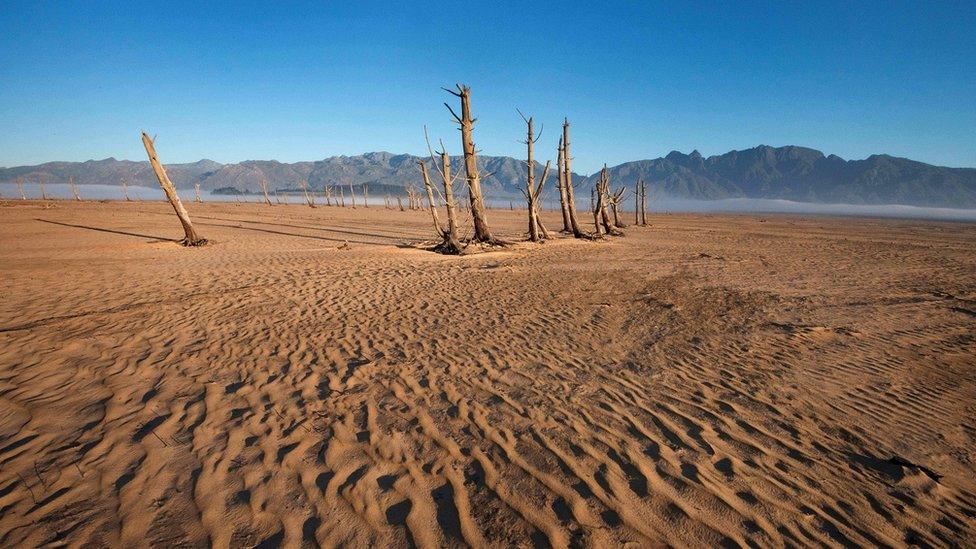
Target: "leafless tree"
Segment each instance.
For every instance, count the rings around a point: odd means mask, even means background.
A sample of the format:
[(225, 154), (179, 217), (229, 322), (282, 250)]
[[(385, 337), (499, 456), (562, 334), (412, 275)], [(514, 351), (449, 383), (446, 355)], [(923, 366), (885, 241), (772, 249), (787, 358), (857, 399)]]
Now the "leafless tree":
[(72, 193), (76, 201), (80, 201), (82, 200), (79, 193), (77, 186), (76, 187), (74, 176), (70, 174), (69, 179), (69, 186)]
[(186, 246), (197, 246), (205, 244), (206, 240), (195, 232), (187, 212), (183, 206), (176, 192), (175, 188), (169, 179), (162, 164), (158, 160), (154, 146), (153, 140), (144, 132), (142, 132), (142, 141), (149, 157), (150, 163), (161, 186), (167, 198), (174, 209), (184, 230), (185, 234), (182, 244)]
[(356, 197), (352, 183), (349, 183), (349, 187), (351, 196), (351, 206), (354, 210), (356, 207)]
[(314, 195), (311, 195), (308, 191), (308, 183), (306, 179), (300, 177), (299, 184), (303, 192), (307, 205), (312, 208), (315, 208)]
[(127, 180), (125, 176), (124, 175), (121, 179), (121, 184), (123, 192), (124, 198), (127, 201), (131, 201), (131, 200), (128, 193), (127, 187)]
[(19, 177), (16, 182), (22, 200), (27, 200), (27, 197), (24, 188), (23, 178)]
[(575, 203), (572, 177), (569, 132), (569, 125), (568, 118), (564, 120), (563, 129), (563, 165), (565, 186), (567, 197), (567, 205), (570, 221), (570, 227), (575, 238), (585, 238), (586, 236), (581, 230), (578, 222)]
[(536, 243), (549, 238), (548, 232), (542, 224), (539, 213), (541, 193), (550, 168), (551, 162), (547, 162), (542, 178), (536, 187), (535, 178), (534, 144), (541, 138), (541, 129), (538, 137), (534, 135), (533, 118), (526, 118), (521, 111), (517, 111), (527, 125), (527, 138), (524, 142), (527, 147), (527, 158), (526, 162), (527, 172), (526, 188), (522, 191), (527, 201), (528, 221), (528, 231), (530, 240)]
[(457, 92), (446, 88), (444, 90), (459, 98), (461, 103), (461, 116), (457, 115), (447, 102), (445, 105), (460, 126), (462, 139), (462, 144), (474, 230), (473, 241), (484, 243), (495, 244), (500, 243), (492, 234), (487, 221), (485, 205), (480, 183), (481, 177), (477, 165), (477, 152), (473, 139), (473, 126), (475, 121), (471, 114), (470, 87), (456, 83)]
[(364, 182), (362, 186), (363, 193), (363, 197), (364, 207), (367, 208), (369, 207), (368, 200), (368, 185)]
[(200, 203), (204, 202), (202, 200), (200, 189), (200, 184), (196, 182), (195, 187), (195, 202)]
[(44, 183), (43, 176), (39, 176), (38, 179), (39, 188), (41, 195), (42, 200), (47, 200), (48, 198), (46, 194)]
[(613, 218), (613, 225), (618, 228), (626, 228), (625, 224), (621, 222), (618, 211), (622, 204), (625, 194), (627, 190), (626, 187), (621, 187), (614, 192), (610, 197), (609, 202)]
[(571, 226), (569, 214), (568, 202), (566, 188), (566, 179), (564, 169), (564, 160), (563, 156), (564, 152), (562, 137), (560, 137), (557, 152), (557, 169), (558, 181), (557, 181), (563, 225), (563, 233), (571, 233)]
[(265, 198), (266, 202), (269, 206), (273, 205), (268, 192), (268, 183), (266, 179), (262, 177), (259, 181), (259, 184)]

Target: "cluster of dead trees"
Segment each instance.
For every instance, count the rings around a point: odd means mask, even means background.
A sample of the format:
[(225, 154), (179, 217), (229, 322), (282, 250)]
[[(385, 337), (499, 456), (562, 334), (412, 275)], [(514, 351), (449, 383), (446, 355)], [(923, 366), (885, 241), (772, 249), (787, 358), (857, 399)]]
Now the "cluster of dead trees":
[[(588, 239), (623, 235), (620, 229), (625, 227), (619, 214), (628, 190), (624, 187), (611, 189), (609, 172), (605, 165), (593, 190), (591, 205), (595, 229), (591, 232), (583, 231), (576, 207), (575, 188), (572, 178), (569, 121), (565, 118), (557, 151), (557, 186), (563, 223), (562, 232), (577, 238)], [(472, 137), (474, 120), (471, 114), (471, 93), (469, 87), (457, 84), (455, 90), (443, 88), (460, 100), (460, 116), (449, 104), (445, 105), (460, 128), (464, 165), (464, 173), (467, 184), (473, 233), (467, 243), (502, 244), (493, 234), (488, 223), (484, 199), (481, 189), (481, 175), (477, 163), (477, 152)], [(448, 218), (446, 227), (441, 222), (434, 196), (434, 187), (425, 160), (419, 163), (428, 197), (434, 227), (441, 240), (434, 249), (443, 253), (462, 253), (462, 242), (458, 233), (458, 212), (454, 200), (453, 185), (457, 176), (451, 176), (450, 159), (441, 142), (440, 164), (427, 139), (431, 162), (439, 176)], [(533, 118), (517, 111), (526, 125), (527, 171), (523, 195), (526, 201), (528, 238), (535, 243), (552, 238), (552, 234), (543, 223), (541, 217), (543, 194), (551, 166), (551, 160), (547, 161), (540, 179), (536, 180), (535, 145), (543, 133), (535, 134)], [(635, 225), (646, 225), (646, 186), (641, 182), (635, 190), (639, 207), (637, 211)]]
[[(440, 152), (433, 151), (425, 126), (424, 131), (431, 164), (439, 180), (436, 187), (425, 159), (418, 162), (426, 196), (421, 195), (411, 186), (406, 189), (408, 210), (424, 209), (425, 197), (439, 242), (433, 249), (446, 254), (461, 254), (467, 244), (500, 245), (506, 244), (493, 234), (487, 219), (487, 209), (481, 186), (482, 175), (478, 166), (476, 149), (473, 138), (474, 119), (472, 115), (470, 87), (457, 83), (454, 89), (442, 88), (460, 101), (460, 115), (448, 103), (444, 103), (460, 130), (468, 204), (463, 207), (470, 212), (472, 234), (462, 240), (459, 212), (454, 186), (463, 173), (452, 174), (451, 160), (442, 141)], [(564, 119), (557, 149), (557, 187), (562, 217), (562, 232), (584, 240), (622, 235), (623, 224), (620, 213), (627, 190), (624, 186), (612, 190), (609, 172), (605, 164), (591, 194), (592, 232), (584, 231), (577, 210), (571, 165), (570, 126), (568, 119)], [(528, 236), (531, 241), (540, 242), (553, 237), (541, 218), (543, 194), (551, 166), (550, 159), (537, 182), (534, 149), (543, 132), (535, 135), (533, 118), (518, 112), (526, 124), (527, 168), (525, 186), (522, 192), (526, 202)], [(143, 131), (142, 138), (156, 176), (180, 220), (186, 235), (184, 245), (198, 245), (207, 241), (195, 233), (188, 216), (156, 155), (152, 139)], [(635, 225), (646, 225), (646, 185), (641, 180), (635, 187)], [(346, 196), (342, 185), (324, 185), (325, 205), (346, 207)], [(299, 184), (307, 206), (316, 208), (315, 197), (306, 179), (300, 179)], [(266, 204), (272, 205), (266, 180), (261, 179), (260, 185)], [(437, 194), (446, 209), (447, 220), (445, 224), (440, 219)], [(352, 208), (358, 207), (355, 188), (350, 184), (348, 188)], [(362, 206), (368, 207), (368, 186), (362, 184)], [(401, 211), (405, 210), (401, 197), (396, 196), (397, 206)], [(386, 194), (385, 207), (393, 208), (391, 197)], [(275, 190), (275, 198), (280, 205), (281, 201)], [(197, 201), (201, 197), (197, 186)]]

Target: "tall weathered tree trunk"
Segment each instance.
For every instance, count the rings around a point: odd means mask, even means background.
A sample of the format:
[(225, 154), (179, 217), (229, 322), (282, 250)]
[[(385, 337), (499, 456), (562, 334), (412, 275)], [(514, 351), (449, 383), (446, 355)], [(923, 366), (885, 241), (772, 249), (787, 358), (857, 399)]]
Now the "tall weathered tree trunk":
[(641, 226), (647, 226), (646, 217), (646, 184), (642, 180), (641, 185), (642, 194), (641, 192)]
[(435, 228), (435, 232), (443, 238), (444, 230), (441, 226), (434, 198), (433, 190), (426, 164), (423, 160), (418, 161), (423, 178), (425, 188), (428, 198), (430, 210)]
[(570, 220), (570, 226), (574, 237), (579, 238), (586, 237), (580, 228), (577, 217), (572, 177), (568, 119), (565, 118), (563, 128), (563, 148), (564, 178), (567, 197), (567, 204)]
[(202, 203), (202, 200), (200, 190), (200, 184), (196, 182), (195, 187), (195, 202)]
[(259, 182), (261, 188), (265, 198), (266, 202), (269, 206), (274, 206), (270, 199), (268, 192), (268, 183), (266, 179), (262, 178)]
[(43, 176), (39, 176), (38, 180), (39, 188), (41, 195), (42, 200), (47, 200), (48, 198), (45, 190)]
[(367, 208), (369, 207), (368, 200), (368, 186), (365, 182), (363, 185), (364, 207)]
[(571, 233), (571, 227), (568, 208), (565, 180), (562, 137), (560, 138), (557, 153), (557, 169), (558, 181), (557, 181), (563, 225), (562, 233)]
[(23, 178), (18, 178), (17, 180), (17, 184), (19, 192), (21, 196), (22, 200), (27, 200), (27, 197), (25, 191), (23, 182)]
[(480, 175), (477, 165), (477, 153), (473, 139), (473, 128), (474, 120), (471, 115), (470, 92), (470, 87), (457, 85), (458, 93), (445, 88), (445, 90), (461, 99), (461, 116), (459, 116), (445, 103), (455, 119), (460, 125), (464, 158), (474, 230), (473, 240), (477, 242), (490, 243), (498, 243), (492, 234), (487, 221), (485, 204), (480, 183)]
[(193, 227), (187, 212), (183, 206), (173, 184), (170, 181), (163, 166), (159, 161), (157, 157), (152, 139), (144, 132), (142, 132), (142, 141), (149, 157), (150, 163), (161, 186), (166, 196), (176, 213), (185, 232), (185, 237), (182, 242), (184, 246), (197, 246), (205, 244), (206, 240), (197, 234)]
[(528, 232), (530, 240), (534, 242), (538, 242), (542, 240), (542, 236), (538, 219), (538, 211), (537, 204), (538, 196), (535, 187), (534, 148), (535, 139), (533, 125), (533, 118), (526, 118), (522, 115), (527, 125), (527, 139), (525, 142), (527, 146), (527, 181), (524, 193), (527, 201), (528, 221)]
[(641, 193), (640, 188), (642, 184), (642, 180), (640, 178), (635, 184), (635, 190), (634, 188), (635, 196), (635, 220), (634, 224), (639, 226), (640, 222), (640, 203)]
[(312, 208), (315, 208), (314, 196), (308, 192), (308, 183), (306, 179), (300, 178), (299, 182), (305, 198), (307, 205)]
[(82, 200), (80, 196), (79, 192), (75, 183), (74, 175), (70, 175), (69, 178), (69, 186), (72, 193), (76, 201), (80, 201)]
[(131, 200), (128, 194), (127, 187), (127, 181), (124, 175), (121, 179), (121, 187), (122, 185), (124, 199), (127, 201), (131, 201)]
[(609, 192), (610, 184), (609, 173), (605, 164), (602, 173), (602, 185), (598, 192), (599, 200), (597, 208), (599, 211), (605, 232), (609, 235), (620, 234), (614, 227), (607, 210), (607, 204), (610, 198)]
[(351, 206), (354, 210), (356, 207), (356, 197), (352, 183), (349, 184), (349, 185), (351, 196)]

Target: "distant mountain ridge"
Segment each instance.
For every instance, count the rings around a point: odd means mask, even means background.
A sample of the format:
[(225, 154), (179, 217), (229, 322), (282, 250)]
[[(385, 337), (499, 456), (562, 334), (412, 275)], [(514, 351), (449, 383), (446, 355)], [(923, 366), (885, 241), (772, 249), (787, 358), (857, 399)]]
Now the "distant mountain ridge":
[[(762, 145), (757, 147), (704, 158), (697, 150), (687, 155), (673, 150), (664, 158), (628, 162), (608, 169), (614, 186), (624, 185), (632, 189), (639, 179), (646, 181), (650, 187), (672, 197), (703, 199), (743, 198), (785, 199), (803, 202), (862, 204), (896, 204), (944, 207), (976, 207), (976, 169), (941, 167), (887, 155), (874, 155), (862, 160), (845, 160), (835, 155), (826, 156), (818, 150), (796, 146), (774, 147)], [(592, 184), (600, 174), (595, 174), (586, 179), (586, 184)]]
[[(693, 199), (751, 198), (782, 199), (807, 202), (865, 204), (895, 204), (966, 208), (976, 207), (976, 168), (948, 168), (886, 155), (874, 155), (862, 160), (848, 160), (813, 149), (795, 146), (774, 147), (764, 145), (705, 158), (697, 151), (687, 154), (674, 151), (662, 158), (629, 162), (609, 168), (613, 188), (622, 185), (632, 189), (639, 179), (646, 181), (651, 189), (671, 197)], [(204, 190), (228, 187), (256, 191), (262, 178), (267, 180), (271, 189), (295, 188), (298, 180), (305, 177), (313, 188), (320, 189), (325, 185), (373, 184), (385, 188), (420, 187), (422, 183), (417, 163), (422, 157), (384, 152), (374, 152), (353, 156), (335, 156), (318, 161), (283, 163), (271, 160), (221, 164), (207, 159), (187, 164), (166, 164), (168, 174), (178, 188), (190, 188), (198, 182)], [(35, 183), (40, 176), (47, 182), (64, 183), (73, 175), (78, 184), (119, 184), (123, 176), (133, 185), (153, 186), (157, 184), (148, 162), (109, 159), (80, 162), (54, 162), (33, 166), (0, 168), (0, 182), (14, 182), (19, 176)], [(481, 155), (479, 159), (487, 198), (517, 198), (525, 176), (524, 161), (510, 157)], [(574, 174), (574, 180), (584, 187), (591, 186), (599, 174), (584, 177)], [(461, 157), (452, 157), (453, 171), (464, 170)], [(546, 187), (554, 189), (555, 166)], [(543, 166), (537, 164), (537, 174), (541, 174)]]

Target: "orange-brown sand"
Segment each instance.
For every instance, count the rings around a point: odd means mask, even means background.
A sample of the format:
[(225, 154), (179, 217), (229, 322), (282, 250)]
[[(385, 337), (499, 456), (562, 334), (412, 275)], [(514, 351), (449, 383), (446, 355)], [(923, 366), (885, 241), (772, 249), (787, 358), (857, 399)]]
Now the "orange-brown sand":
[[(723, 546), (976, 546), (976, 226), (956, 223), (780, 216), (652, 215), (650, 228), (625, 228), (626, 236), (605, 243), (559, 239), (460, 257), (442, 257), (415, 246), (432, 235), (426, 212), (221, 204), (187, 204), (199, 232), (215, 242), (203, 248), (181, 248), (179, 223), (166, 203), (79, 203), (4, 202), (0, 221), (0, 546), (379, 546)], [(524, 239), (524, 212), (492, 211), (489, 220), (504, 239)], [(544, 214), (550, 229), (561, 225), (555, 213)]]

